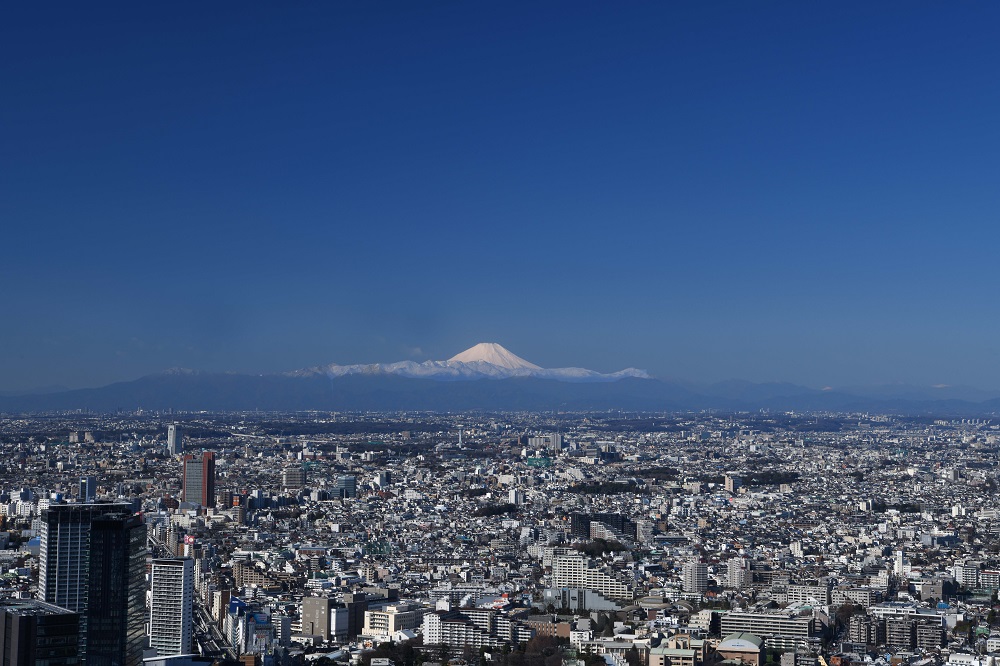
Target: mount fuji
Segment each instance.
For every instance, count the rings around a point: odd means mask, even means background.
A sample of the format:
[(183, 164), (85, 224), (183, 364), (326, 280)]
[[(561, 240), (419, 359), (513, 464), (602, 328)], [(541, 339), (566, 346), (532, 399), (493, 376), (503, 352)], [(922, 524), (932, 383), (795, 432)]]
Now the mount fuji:
[(488, 411), (600, 411), (616, 409), (641, 412), (716, 410), (727, 411), (867, 412), (922, 415), (995, 415), (1000, 413), (1000, 392), (979, 392), (961, 387), (930, 387), (895, 386), (818, 389), (781, 383), (759, 384), (741, 381), (700, 384), (650, 377), (646, 372), (632, 368), (607, 374), (581, 368), (543, 368), (522, 358), (495, 343), (480, 343), (444, 361), (346, 365), (333, 364), (277, 374), (217, 373), (177, 369), (100, 387), (18, 395), (0, 395), (0, 414), (79, 410), (114, 412), (119, 410), (240, 411), (422, 411), (435, 412)]
[(651, 379), (645, 371), (633, 368), (606, 374), (583, 368), (543, 368), (516, 355), (499, 344), (491, 342), (482, 342), (444, 361), (426, 361), (421, 363), (406, 361), (384, 364), (380, 363), (344, 365), (334, 364), (295, 371), (287, 374), (298, 377), (324, 375), (333, 379), (351, 375), (395, 375), (408, 378), (444, 381), (455, 381), (489, 379), (531, 378), (546, 379), (564, 382), (613, 382), (628, 378)]

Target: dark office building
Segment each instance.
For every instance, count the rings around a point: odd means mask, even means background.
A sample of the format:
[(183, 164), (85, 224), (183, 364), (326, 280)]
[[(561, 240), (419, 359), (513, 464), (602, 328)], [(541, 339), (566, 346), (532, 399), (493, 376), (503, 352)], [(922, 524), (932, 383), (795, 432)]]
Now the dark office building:
[(618, 514), (604, 513), (589, 514), (573, 513), (571, 517), (571, 536), (589, 539), (591, 534), (591, 522), (598, 522), (607, 526), (624, 537), (634, 540), (637, 538), (637, 524), (629, 518)]
[[(79, 663), (89, 665), (139, 666), (142, 659), (145, 595), (146, 528), (141, 519), (133, 515), (130, 504), (53, 504), (42, 514), (43, 530), (41, 546), (39, 594), (48, 602), (79, 613)], [(90, 661), (92, 638), (94, 642), (94, 661)], [(140, 638), (135, 642), (136, 628)]]
[(348, 613), (348, 637), (353, 640), (363, 631), (365, 613), (368, 609), (370, 600), (365, 592), (344, 593), (343, 601)]
[(79, 624), (79, 614), (41, 601), (17, 599), (0, 599), (0, 666), (77, 666), (80, 662), (78, 654)]
[(107, 515), (95, 517), (91, 525), (89, 567), (90, 587), (86, 633), (85, 666), (141, 666), (145, 640), (145, 569), (147, 530), (140, 516)]
[(185, 455), (182, 460), (182, 473), (183, 477), (182, 494), (182, 501), (208, 507), (215, 507), (216, 494), (215, 489), (215, 464), (213, 452), (204, 452), (201, 456)]

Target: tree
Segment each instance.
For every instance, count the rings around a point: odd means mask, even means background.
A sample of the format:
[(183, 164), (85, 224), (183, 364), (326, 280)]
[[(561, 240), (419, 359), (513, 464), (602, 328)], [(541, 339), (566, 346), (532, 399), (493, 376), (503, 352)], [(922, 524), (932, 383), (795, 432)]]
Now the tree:
[(631, 666), (641, 666), (641, 658), (639, 652), (637, 648), (633, 646), (625, 655), (626, 662)]

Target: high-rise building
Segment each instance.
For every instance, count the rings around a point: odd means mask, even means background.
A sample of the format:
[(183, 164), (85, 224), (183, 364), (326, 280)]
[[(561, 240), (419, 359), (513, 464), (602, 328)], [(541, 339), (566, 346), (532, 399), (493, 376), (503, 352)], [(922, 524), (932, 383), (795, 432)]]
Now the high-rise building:
[(557, 455), (562, 449), (563, 443), (561, 434), (551, 434), (549, 435), (533, 436), (528, 438), (528, 448), (534, 450), (540, 450), (549, 451)]
[[(130, 504), (91, 503), (87, 504), (53, 504), (42, 513), (42, 532), (40, 552), (39, 597), (44, 601), (80, 614), (80, 663), (87, 663), (93, 638), (95, 664), (117, 663), (128, 666), (141, 664), (145, 589), (144, 570), (146, 547), (146, 527), (140, 518), (133, 516)], [(111, 653), (117, 661), (100, 661)]]
[(88, 666), (103, 666), (108, 665), (137, 666), (141, 665), (145, 639), (146, 557), (147, 527), (140, 516), (119, 514), (97, 516), (93, 519), (90, 533), (89, 574), (89, 596), (86, 614), (86, 640), (85, 661)]
[(168, 425), (167, 440), (168, 451), (170, 455), (180, 455), (183, 451), (183, 435), (180, 427), (177, 423)]
[(79, 662), (78, 642), (80, 617), (78, 613), (36, 600), (24, 599), (2, 599), (0, 603), (0, 666), (14, 666), (44, 664), (48, 666), (76, 666)]
[(306, 478), (306, 473), (304, 467), (300, 464), (285, 467), (282, 472), (282, 484), (285, 488), (292, 489), (300, 489), (305, 486)]
[(737, 557), (729, 560), (727, 573), (728, 581), (728, 587), (738, 590), (740, 590), (752, 582), (752, 575), (746, 560)]
[(557, 588), (575, 588), (597, 591), (606, 598), (631, 602), (634, 597), (634, 580), (630, 580), (620, 572), (599, 564), (587, 557), (583, 553), (567, 550), (566, 552), (554, 555), (552, 559), (552, 587)]
[(79, 495), (80, 502), (92, 502), (96, 497), (97, 478), (94, 476), (85, 476), (80, 478)]
[(700, 562), (688, 562), (683, 566), (682, 575), (682, 584), (684, 592), (697, 593), (704, 593), (708, 588), (708, 573), (707, 564)]
[(150, 617), (150, 647), (156, 649), (158, 656), (192, 653), (194, 574), (193, 560), (185, 558), (177, 559), (154, 559), (152, 563)]
[(336, 478), (334, 489), (340, 498), (355, 498), (357, 495), (357, 484), (356, 477), (348, 475), (343, 475)]
[(42, 531), (40, 549), (39, 597), (46, 602), (78, 612), (86, 608), (88, 583), (86, 574), (88, 563), (90, 529), (94, 516), (109, 514), (131, 514), (131, 506), (127, 504), (99, 503), (83, 504), (50, 504), (49, 508), (42, 512)]
[(182, 461), (183, 470), (182, 489), (182, 501), (209, 507), (215, 507), (215, 461), (213, 452), (203, 452), (202, 456), (184, 455)]

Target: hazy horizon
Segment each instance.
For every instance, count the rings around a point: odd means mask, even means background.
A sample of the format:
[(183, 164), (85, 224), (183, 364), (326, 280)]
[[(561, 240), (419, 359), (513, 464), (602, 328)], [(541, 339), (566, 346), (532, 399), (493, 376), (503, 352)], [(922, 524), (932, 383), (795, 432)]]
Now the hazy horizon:
[[(693, 388), (703, 388), (733, 382), (746, 382), (754, 384), (766, 384), (770, 383), (787, 384), (818, 390), (867, 390), (895, 387), (904, 388), (909, 387), (931, 389), (967, 389), (1000, 395), (1000, 389), (989, 386), (955, 385), (951, 384), (922, 384), (896, 381), (892, 382), (859, 383), (831, 385), (814, 385), (784, 380), (769, 380), (759, 381), (735, 376), (716, 378), (698, 378), (674, 376), (661, 376), (653, 374), (650, 378), (689, 386)], [(136, 380), (146, 376), (181, 371), (250, 375), (263, 374), (280, 374), (315, 368), (325, 368), (332, 363), (317, 363), (297, 368), (287, 368), (279, 371), (259, 372), (248, 370), (208, 370), (175, 366), (138, 376), (117, 378), (101, 384), (72, 386), (61, 384), (40, 385), (10, 388), (0, 386), (0, 395), (13, 395), (37, 393), (53, 393), (68, 390), (99, 388), (111, 384)], [(383, 359), (341, 363), (331, 362), (336, 365), (375, 365), (405, 361), (420, 363), (427, 361), (447, 361), (449, 358), (427, 358), (413, 356), (405, 359)], [(623, 367), (596, 371), (600, 372), (615, 372), (628, 369)], [(585, 367), (590, 370), (595, 370), (588, 366), (577, 364), (563, 367)], [(557, 367), (543, 364), (542, 368), (552, 368)], [(631, 369), (646, 370), (636, 366), (630, 366)], [(521, 359), (530, 362), (532, 359)]]
[(317, 365), (445, 359), (479, 341), (495, 341), (543, 367), (580, 366), (603, 372), (639, 367), (658, 377), (708, 383), (733, 379), (815, 387), (895, 384), (1000, 387), (1000, 312), (992, 306), (1000, 200), (1000, 99), (991, 65), (1000, 57), (998, 5), (738, 3), (617, 5), (605, 3), (392, 3), (220, 4), (12, 4), (0, 29), (5, 104), (0, 105), (0, 213), (6, 232), (0, 264), (0, 390), (100, 386), (180, 367), (215, 372), (272, 373)]

